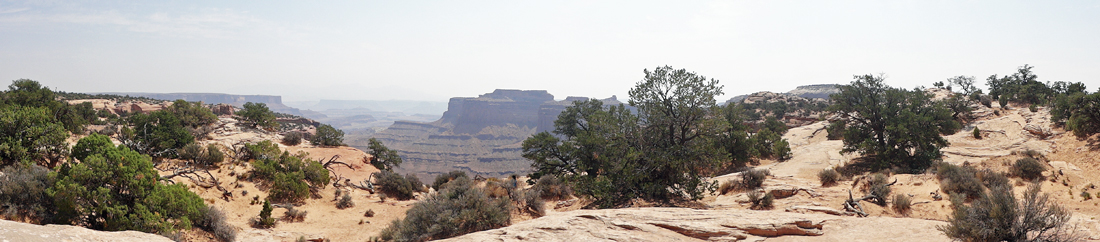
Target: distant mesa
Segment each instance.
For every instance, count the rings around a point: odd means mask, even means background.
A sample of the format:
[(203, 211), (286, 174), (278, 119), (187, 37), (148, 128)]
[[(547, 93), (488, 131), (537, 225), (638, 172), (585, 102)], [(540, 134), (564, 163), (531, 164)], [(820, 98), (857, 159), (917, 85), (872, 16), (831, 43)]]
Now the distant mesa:
[[(839, 93), (838, 84), (816, 84), (814, 85), (808, 85), (800, 86), (786, 93), (781, 93), (781, 94), (809, 99), (828, 99), (830, 94)], [(728, 100), (726, 103), (733, 103), (740, 102), (748, 97), (755, 94), (749, 94), (736, 96)]]
[(259, 103), (265, 103), (272, 111), (300, 116), (302, 116), (301, 111), (283, 104), (281, 96), (265, 95), (244, 95), (211, 93), (127, 93), (116, 92), (112, 93), (98, 93), (101, 94), (124, 95), (136, 97), (143, 97), (170, 101), (181, 99), (191, 102), (201, 102), (209, 104), (228, 104), (239, 107), (248, 102)]

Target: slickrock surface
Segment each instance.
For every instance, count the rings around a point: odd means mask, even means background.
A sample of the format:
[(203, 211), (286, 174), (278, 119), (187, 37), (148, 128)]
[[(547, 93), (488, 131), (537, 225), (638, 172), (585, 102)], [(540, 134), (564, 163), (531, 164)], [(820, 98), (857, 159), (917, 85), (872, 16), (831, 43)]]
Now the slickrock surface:
[(777, 241), (950, 241), (934, 227), (945, 222), (907, 218), (869, 217), (865, 218), (816, 214), (803, 214), (772, 211), (738, 210), (701, 210), (685, 208), (629, 208), (627, 209), (579, 210), (552, 214), (539, 218), (518, 223), (508, 227), (474, 233), (450, 239), (444, 241), (658, 241), (662, 242), (679, 241)]
[(134, 231), (108, 232), (93, 230), (81, 227), (64, 225), (39, 225), (23, 223), (5, 220), (0, 220), (0, 242), (109, 242), (125, 242), (129, 241), (150, 242), (172, 242), (172, 240), (162, 236)]

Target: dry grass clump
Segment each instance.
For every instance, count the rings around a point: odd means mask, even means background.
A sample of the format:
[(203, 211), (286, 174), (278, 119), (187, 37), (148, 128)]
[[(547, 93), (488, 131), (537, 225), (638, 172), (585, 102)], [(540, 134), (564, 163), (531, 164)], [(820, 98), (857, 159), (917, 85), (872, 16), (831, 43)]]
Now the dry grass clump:
[(836, 184), (840, 179), (840, 173), (833, 169), (824, 169), (817, 174), (822, 186), (831, 186)]
[(295, 146), (300, 144), (303, 138), (303, 136), (301, 132), (293, 131), (295, 132), (290, 132), (284, 135), (282, 139), (282, 143), (285, 145), (290, 146)]
[(750, 208), (752, 209), (761, 210), (771, 209), (774, 204), (774, 197), (771, 193), (763, 192), (760, 190), (753, 190), (746, 194), (749, 200), (752, 204)]
[(742, 178), (739, 184), (739, 187), (746, 190), (760, 188), (763, 184), (770, 172), (764, 169), (759, 169), (751, 168), (742, 172)]
[(911, 199), (907, 196), (903, 194), (896, 194), (893, 201), (893, 209), (899, 213), (906, 214), (911, 210)]
[(1026, 180), (1033, 180), (1042, 176), (1042, 172), (1046, 170), (1038, 160), (1034, 158), (1030, 157), (1026, 157), (1017, 160), (1013, 165), (1011, 170), (1014, 175), (1022, 178)]
[(574, 192), (572, 188), (561, 179), (556, 176), (550, 175), (544, 175), (537, 180), (531, 189), (539, 191), (539, 195), (542, 199), (555, 200), (561, 200), (566, 199), (572, 196)]
[(221, 241), (226, 242), (231, 242), (236, 240), (236, 228), (226, 222), (226, 217), (223, 211), (212, 206), (207, 206), (203, 212), (205, 218), (197, 225), (202, 229), (212, 234)]
[(354, 202), (352, 201), (352, 197), (348, 194), (344, 193), (340, 198), (336, 204), (337, 209), (343, 209), (350, 208), (355, 206)]
[(983, 190), (982, 183), (977, 177), (977, 172), (975, 168), (968, 166), (962, 167), (942, 162), (937, 165), (937, 178), (941, 183), (941, 188), (945, 193), (965, 195), (969, 199), (978, 198), (981, 194)]

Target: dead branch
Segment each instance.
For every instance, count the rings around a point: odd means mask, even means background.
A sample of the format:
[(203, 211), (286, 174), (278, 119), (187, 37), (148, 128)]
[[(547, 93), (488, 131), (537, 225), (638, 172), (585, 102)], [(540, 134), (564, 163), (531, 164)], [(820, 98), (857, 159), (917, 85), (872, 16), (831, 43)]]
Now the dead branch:
[(231, 191), (222, 186), (220, 181), (208, 170), (191, 166), (187, 166), (183, 167), (176, 167), (172, 174), (161, 177), (160, 179), (173, 184), (176, 182), (171, 178), (180, 177), (184, 177), (190, 180), (197, 186), (209, 189), (213, 187), (222, 192), (222, 198), (227, 201), (230, 201), (233, 195)]
[(861, 217), (865, 217), (869, 215), (863, 211), (861, 204), (858, 202), (861, 201), (866, 198), (864, 198), (859, 200), (855, 200), (852, 194), (850, 189), (849, 192), (849, 199), (847, 199), (843, 205), (844, 205), (846, 211), (855, 213)]

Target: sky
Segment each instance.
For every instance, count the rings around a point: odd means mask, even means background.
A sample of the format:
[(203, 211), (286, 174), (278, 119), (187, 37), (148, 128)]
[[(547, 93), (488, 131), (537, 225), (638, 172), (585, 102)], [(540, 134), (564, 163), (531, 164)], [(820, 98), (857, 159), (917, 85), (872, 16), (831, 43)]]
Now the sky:
[(559, 100), (569, 96), (627, 99), (627, 91), (644, 77), (643, 70), (667, 65), (721, 81), (725, 93), (718, 100), (759, 91), (786, 92), (802, 84), (849, 83), (856, 74), (885, 74), (887, 85), (908, 88), (928, 85), (958, 75), (975, 76), (982, 85), (987, 76), (1011, 74), (1021, 65), (1029, 64), (1042, 81), (1084, 82), (1090, 91), (1100, 87), (1100, 1), (546, 1), (0, 1), (0, 80), (32, 79), (56, 90), (75, 92), (198, 92), (279, 95), (286, 101), (311, 101), (320, 99), (445, 101), (451, 97), (470, 97), (500, 89), (547, 90)]

